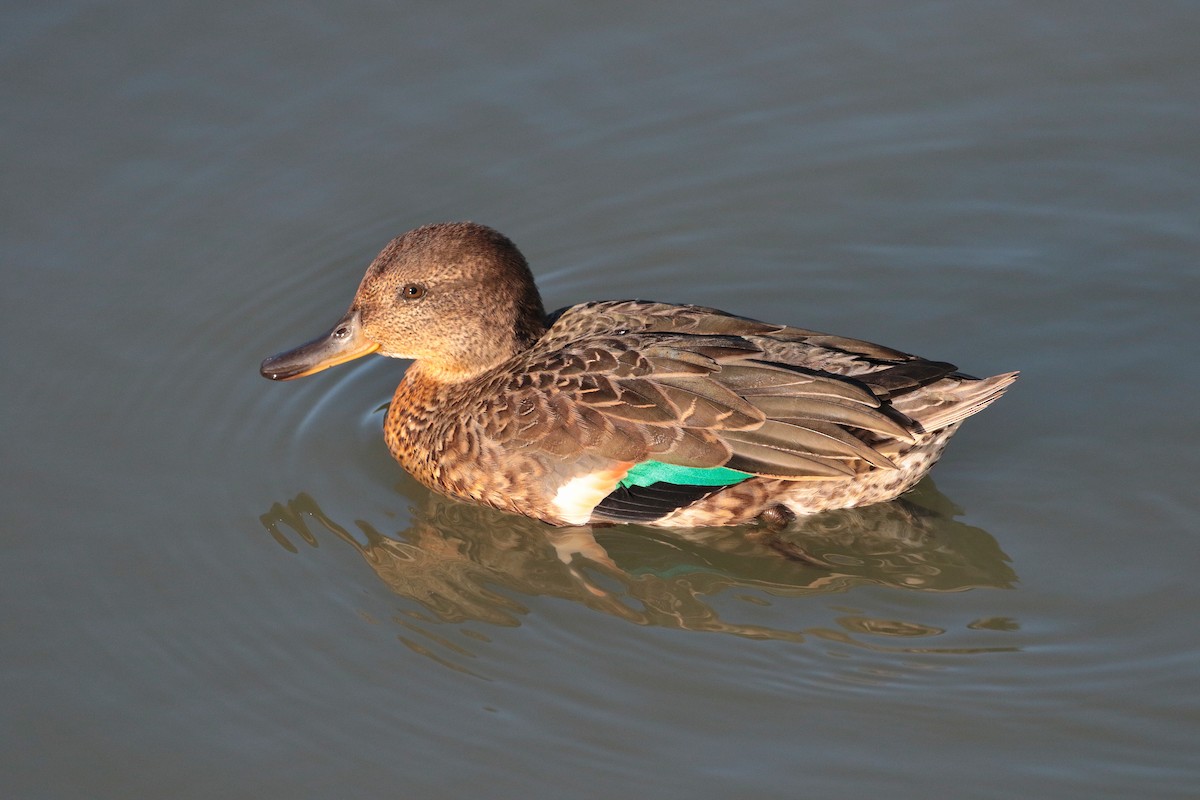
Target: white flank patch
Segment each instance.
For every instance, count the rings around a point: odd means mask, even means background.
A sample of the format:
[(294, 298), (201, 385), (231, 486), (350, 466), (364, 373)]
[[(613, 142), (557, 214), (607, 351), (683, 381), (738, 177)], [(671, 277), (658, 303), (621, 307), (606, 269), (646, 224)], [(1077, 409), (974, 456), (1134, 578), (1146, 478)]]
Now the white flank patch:
[(587, 523), (595, 506), (616, 488), (617, 483), (624, 477), (631, 465), (623, 465), (617, 469), (585, 474), (569, 480), (558, 489), (552, 501), (561, 518), (570, 524), (583, 525)]

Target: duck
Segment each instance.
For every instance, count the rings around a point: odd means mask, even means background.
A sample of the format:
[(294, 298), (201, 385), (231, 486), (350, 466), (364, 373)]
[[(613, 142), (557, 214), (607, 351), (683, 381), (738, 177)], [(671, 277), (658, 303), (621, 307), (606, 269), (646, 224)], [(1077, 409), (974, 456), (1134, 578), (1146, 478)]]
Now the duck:
[(914, 487), (931, 469), (962, 422), (996, 401), (1019, 376), (1012, 371), (979, 380), (947, 364), (868, 342), (739, 316), (712, 308), (638, 300), (590, 301), (547, 314), (527, 260), (509, 238), (494, 229), (467, 221), (420, 226), (390, 241), (369, 266), (346, 313), (325, 335), (263, 360), (260, 371), (268, 380), (290, 381), (372, 353), (410, 361), (388, 407), (382, 430), (389, 452), (410, 475), (434, 492), (564, 527), (629, 523), (667, 527), (704, 527), (759, 523), (778, 527), (814, 513), (891, 501)]

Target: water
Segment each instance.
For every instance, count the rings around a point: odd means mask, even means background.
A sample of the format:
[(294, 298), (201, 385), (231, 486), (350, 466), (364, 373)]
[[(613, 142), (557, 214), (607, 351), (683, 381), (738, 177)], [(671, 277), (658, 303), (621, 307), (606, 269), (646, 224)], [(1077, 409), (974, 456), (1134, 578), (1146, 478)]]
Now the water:
[[(0, 779), (6, 797), (860, 797), (1189, 797), (1200, 775), (1197, 608), (1195, 356), (1200, 194), (1198, 21), (1194, 4), (773, 4), (680, 9), (525, 3), (396, 7), (385, 4), (10, 3), (0, 37), (3, 237), (4, 413)], [(987, 374), (1021, 368), (1014, 391), (962, 429), (934, 474), (904, 503), (826, 516), (772, 538), (742, 530), (670, 534), (636, 527), (567, 532), (434, 498), (393, 465), (379, 437), (382, 409), (404, 366), (376, 357), (285, 386), (257, 377), (261, 357), (316, 335), (341, 315), (368, 260), (392, 236), (423, 222), (470, 218), (501, 228), (526, 251), (551, 308), (580, 300), (632, 296), (714, 305), (749, 316), (867, 338)]]

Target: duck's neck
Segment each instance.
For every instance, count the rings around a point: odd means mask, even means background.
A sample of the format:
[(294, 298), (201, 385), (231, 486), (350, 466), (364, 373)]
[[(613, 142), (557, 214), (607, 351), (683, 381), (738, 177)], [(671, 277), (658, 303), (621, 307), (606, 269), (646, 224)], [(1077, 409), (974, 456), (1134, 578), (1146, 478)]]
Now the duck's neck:
[(504, 327), (498, 336), (494, 330), (464, 331), (460, 347), (444, 349), (420, 358), (409, 368), (409, 373), (422, 380), (444, 385), (468, 382), (506, 362), (534, 346), (547, 330), (539, 300), (536, 308), (529, 309), (530, 313), (521, 314), (514, 325)]

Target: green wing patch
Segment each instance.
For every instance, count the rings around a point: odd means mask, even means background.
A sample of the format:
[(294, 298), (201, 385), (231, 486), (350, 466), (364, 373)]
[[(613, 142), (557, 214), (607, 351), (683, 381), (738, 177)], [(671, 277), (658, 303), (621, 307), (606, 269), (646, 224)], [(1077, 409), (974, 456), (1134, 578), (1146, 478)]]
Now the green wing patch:
[(627, 488), (633, 486), (649, 486), (656, 483), (697, 486), (724, 486), (739, 483), (753, 476), (749, 473), (723, 467), (701, 468), (673, 465), (651, 460), (639, 463), (632, 467), (617, 486)]

